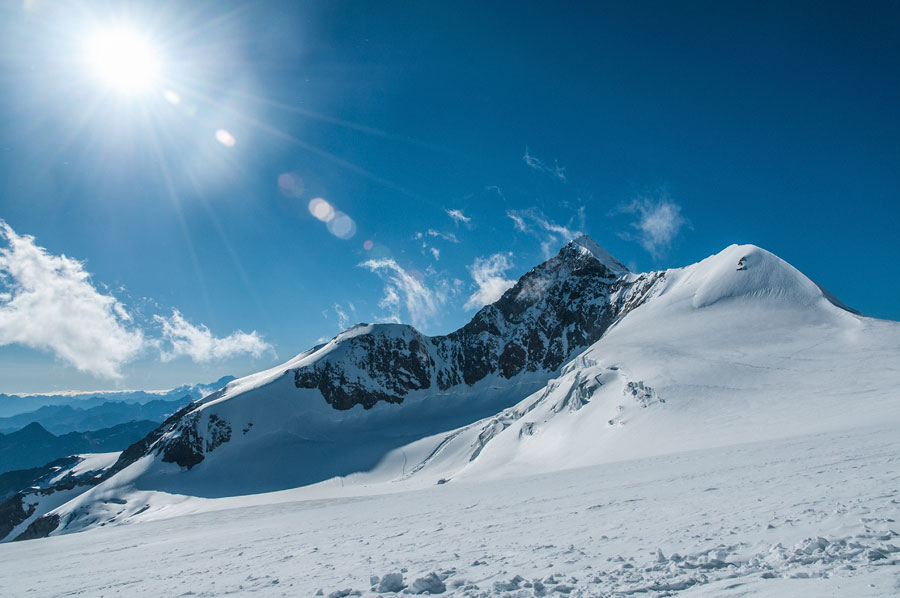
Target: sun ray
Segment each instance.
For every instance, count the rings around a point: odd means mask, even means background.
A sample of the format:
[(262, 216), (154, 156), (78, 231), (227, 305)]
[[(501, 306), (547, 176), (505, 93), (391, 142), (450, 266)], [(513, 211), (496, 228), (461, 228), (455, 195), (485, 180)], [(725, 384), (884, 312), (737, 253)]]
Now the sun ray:
[(166, 158), (166, 154), (163, 150), (159, 141), (155, 124), (152, 120), (147, 119), (147, 127), (151, 142), (151, 147), (157, 159), (168, 197), (171, 203), (184, 237), (188, 252), (206, 308), (208, 313), (213, 313), (213, 306), (208, 288), (189, 228), (185, 220), (184, 216)]
[[(210, 221), (213, 225), (233, 265), (238, 276), (258, 311), (268, 324), (271, 325), (271, 316), (264, 306), (262, 300), (251, 281), (249, 274), (244, 267), (232, 245), (217, 215), (206, 199), (201, 182), (197, 178), (195, 173), (190, 170), (186, 170), (185, 174), (192, 187), (195, 196), (203, 207)], [(175, 141), (169, 134), (167, 129), (156, 127), (156, 132), (163, 138), (162, 142), (175, 145)]]

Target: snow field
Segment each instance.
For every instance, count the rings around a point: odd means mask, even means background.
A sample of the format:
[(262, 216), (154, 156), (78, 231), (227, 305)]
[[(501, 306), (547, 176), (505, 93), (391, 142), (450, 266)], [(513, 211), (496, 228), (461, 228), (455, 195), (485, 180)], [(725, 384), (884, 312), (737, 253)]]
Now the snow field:
[(270, 596), (355, 595), (390, 595), (400, 573), (404, 593), (446, 587), (441, 595), (478, 597), (671, 595), (704, 596), (833, 595), (896, 596), (900, 579), (900, 466), (900, 440), (893, 425), (673, 454), (524, 477), (474, 482), (452, 482), (422, 490), (380, 495), (265, 504), (271, 494), (245, 498), (245, 506), (0, 546), (0, 595), (175, 596), (259, 595)]

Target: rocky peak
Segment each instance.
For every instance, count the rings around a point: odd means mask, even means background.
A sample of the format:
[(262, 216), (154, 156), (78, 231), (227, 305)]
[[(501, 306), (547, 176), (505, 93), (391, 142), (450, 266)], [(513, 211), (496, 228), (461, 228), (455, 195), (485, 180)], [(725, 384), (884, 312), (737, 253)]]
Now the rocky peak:
[(358, 404), (368, 408), (381, 401), (400, 403), (408, 392), (436, 387), (443, 390), (462, 384), (471, 385), (490, 375), (497, 375), (508, 379), (524, 372), (554, 371), (576, 351), (594, 343), (623, 314), (640, 303), (652, 281), (646, 276), (628, 276), (628, 269), (586, 235), (570, 242), (555, 256), (527, 273), (497, 301), (479, 310), (468, 324), (448, 335), (427, 337), (407, 326), (389, 325), (371, 325), (343, 333), (332, 342), (342, 345), (340, 350), (333, 349), (318, 359), (292, 371), (297, 388), (318, 388), (325, 399), (337, 409), (348, 409)]
[[(278, 375), (289, 376), (296, 388), (319, 390), (323, 400), (337, 410), (349, 410), (358, 405), (368, 410), (379, 403), (403, 403), (411, 393), (446, 391), (455, 386), (472, 385), (489, 377), (508, 379), (527, 373), (550, 376), (579, 351), (591, 345), (628, 312), (644, 303), (666, 276), (663, 272), (635, 275), (588, 237), (581, 237), (567, 244), (557, 255), (528, 272), (496, 302), (481, 308), (467, 325), (447, 335), (429, 337), (406, 325), (392, 324), (356, 325), (325, 344), (293, 358)], [(114, 469), (152, 451), (163, 459), (189, 468), (199, 463), (219, 445), (230, 441), (233, 432), (228, 421), (218, 415), (215, 407), (224, 390), (177, 413), (143, 441), (127, 450)]]
[(628, 269), (607, 251), (593, 240), (587, 235), (582, 235), (571, 241), (561, 250), (560, 255), (567, 254), (576, 253), (584, 257), (591, 258), (599, 262), (608, 269), (611, 274), (617, 277), (628, 273)]

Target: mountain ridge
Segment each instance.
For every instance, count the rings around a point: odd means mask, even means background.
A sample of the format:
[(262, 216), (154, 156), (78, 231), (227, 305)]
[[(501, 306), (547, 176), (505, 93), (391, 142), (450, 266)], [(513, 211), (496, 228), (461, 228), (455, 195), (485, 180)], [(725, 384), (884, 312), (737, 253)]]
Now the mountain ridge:
[[(733, 385), (723, 396), (755, 401), (758, 406), (739, 415), (751, 422), (763, 415), (849, 391), (847, 367), (831, 350), (850, 354), (862, 346), (875, 358), (851, 364), (854, 375), (868, 376), (880, 386), (890, 385), (890, 371), (878, 367), (882, 356), (895, 356), (899, 325), (874, 321), (836, 307), (818, 286), (777, 256), (752, 245), (734, 245), (692, 266), (642, 274), (614, 271), (580, 243), (572, 242), (555, 257), (529, 271), (495, 303), (481, 309), (465, 327), (443, 337), (428, 337), (405, 325), (358, 325), (279, 366), (238, 380), (182, 410), (125, 453), (94, 488), (47, 514), (26, 537), (79, 531), (101, 516), (120, 522), (147, 512), (137, 504), (111, 513), (99, 497), (129, 496), (136, 484), (175, 496), (217, 498), (307, 486), (327, 488), (329, 479), (354, 480), (363, 485), (431, 483), (577, 465), (644, 452), (655, 446), (671, 450), (697, 442), (729, 443), (747, 433), (735, 427), (726, 402), (712, 401), (722, 375)], [(468, 385), (458, 354), (437, 352), (442, 341), (468, 339), (486, 373)], [(325, 394), (333, 381), (348, 394), (346, 380), (387, 393), (394, 399), (338, 405)], [(784, 416), (772, 434), (790, 434), (796, 429), (813, 430), (848, 417), (845, 410), (829, 407), (818, 420), (796, 421), (796, 412)], [(500, 359), (507, 345), (517, 345), (543, 326), (543, 341), (505, 378)], [(439, 374), (455, 365), (458, 383), (441, 386)], [(598, 338), (581, 345), (562, 340), (586, 338), (600, 330)], [(802, 376), (776, 364), (789, 359)], [(386, 370), (397, 387), (382, 384)], [(664, 428), (653, 427), (668, 417), (674, 423)], [(312, 371), (316, 384), (301, 379)], [(721, 423), (697, 427), (708, 418)]]
[(89, 409), (110, 402), (120, 402), (124, 404), (144, 404), (152, 401), (165, 400), (178, 400), (188, 396), (192, 399), (197, 399), (224, 386), (236, 378), (229, 375), (207, 384), (186, 384), (172, 389), (161, 391), (132, 390), (82, 391), (55, 393), (0, 394), (0, 418), (9, 418), (26, 413), (35, 411), (43, 407), (62, 407), (69, 406), (75, 409)]
[(84, 432), (71, 432), (60, 435), (53, 434), (34, 421), (18, 431), (6, 434), (0, 434), (0, 473), (37, 467), (58, 459), (78, 453), (93, 453), (123, 450), (159, 426), (157, 422), (145, 420), (120, 423), (110, 427)]

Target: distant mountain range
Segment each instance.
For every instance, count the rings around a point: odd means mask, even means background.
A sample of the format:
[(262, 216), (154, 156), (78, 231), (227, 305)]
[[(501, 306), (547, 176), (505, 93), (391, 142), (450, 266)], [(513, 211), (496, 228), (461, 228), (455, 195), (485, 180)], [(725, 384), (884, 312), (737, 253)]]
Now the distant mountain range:
[(33, 468), (43, 465), (60, 458), (80, 453), (93, 453), (121, 451), (142, 438), (158, 426), (159, 422), (144, 420), (118, 424), (112, 427), (86, 432), (72, 432), (59, 436), (54, 435), (37, 423), (31, 423), (19, 431), (9, 434), (0, 434), (0, 473)]
[(185, 385), (162, 393), (149, 393), (142, 391), (122, 393), (105, 393), (99, 396), (69, 395), (12, 396), (0, 394), (0, 404), (11, 401), (7, 408), (25, 404), (32, 400), (69, 401), (65, 404), (44, 405), (34, 410), (0, 418), (0, 473), (43, 466), (49, 462), (78, 453), (120, 451), (141, 438), (161, 422), (189, 403), (223, 387), (234, 378), (226, 376), (210, 384)]
[[(186, 397), (197, 399), (223, 387), (235, 378), (229, 375), (209, 384), (185, 385), (165, 391), (147, 391), (141, 390), (82, 392), (51, 394), (33, 394), (21, 395), (0, 393), (0, 418), (8, 418), (15, 415), (34, 411), (45, 406), (69, 406), (79, 409), (89, 409), (109, 402), (145, 404), (154, 401), (169, 401)], [(6, 424), (0, 424), (0, 430), (6, 427)]]
[(177, 398), (152, 400), (146, 403), (129, 403), (118, 401), (107, 401), (94, 407), (82, 408), (69, 405), (52, 405), (44, 406), (34, 411), (23, 413), (9, 417), (0, 418), (0, 433), (7, 434), (18, 430), (32, 423), (37, 423), (50, 432), (57, 435), (78, 431), (97, 430), (132, 421), (148, 420), (159, 423), (183, 406), (196, 399), (189, 394)]

